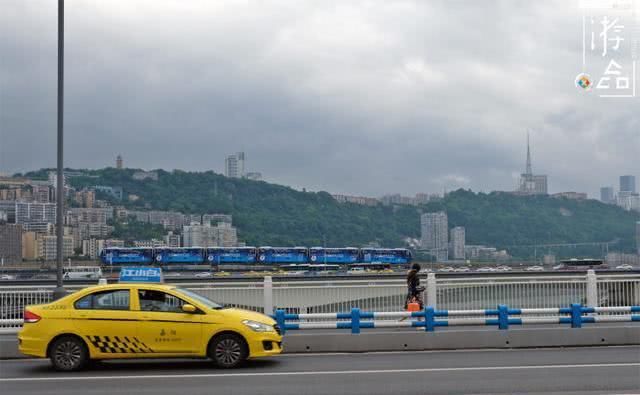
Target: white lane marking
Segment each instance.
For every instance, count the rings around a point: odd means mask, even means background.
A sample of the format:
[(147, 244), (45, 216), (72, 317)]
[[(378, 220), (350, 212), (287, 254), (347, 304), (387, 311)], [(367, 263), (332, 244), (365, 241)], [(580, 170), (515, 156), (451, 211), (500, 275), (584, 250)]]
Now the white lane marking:
[(325, 375), (352, 375), (375, 374), (393, 374), (416, 373), (441, 372), (480, 371), (503, 370), (548, 369), (594, 368), (619, 367), (627, 367), (640, 366), (640, 362), (636, 363), (586, 364), (544, 365), (509, 366), (481, 367), (428, 368), (404, 369), (376, 370), (327, 371), (301, 371), (279, 372), (250, 372), (228, 373), (194, 374), (133, 375), (111, 376), (80, 376), (72, 377), (66, 376), (30, 377), (0, 378), (0, 382), (67, 381), (100, 380), (147, 379), (174, 379), (197, 378), (218, 378), (272, 376), (302, 376)]
[(349, 355), (354, 356), (370, 355), (417, 354), (431, 354), (436, 353), (440, 354), (453, 353), (470, 353), (493, 352), (507, 353), (520, 352), (560, 351), (577, 350), (592, 350), (597, 347), (597, 350), (619, 348), (640, 349), (640, 346), (634, 345), (609, 345), (605, 346), (585, 347), (584, 346), (566, 347), (561, 348), (557, 347), (543, 347), (519, 349), (506, 349), (494, 348), (472, 349), (439, 350), (393, 351), (389, 351), (353, 352), (309, 352), (289, 353), (279, 354), (274, 358), (289, 357), (345, 356)]

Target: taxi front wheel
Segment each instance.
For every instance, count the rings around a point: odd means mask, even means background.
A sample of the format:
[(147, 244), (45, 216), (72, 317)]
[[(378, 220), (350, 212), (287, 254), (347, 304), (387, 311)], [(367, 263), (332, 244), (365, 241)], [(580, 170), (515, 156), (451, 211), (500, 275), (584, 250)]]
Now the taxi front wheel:
[(208, 355), (219, 368), (233, 368), (242, 364), (248, 358), (248, 348), (243, 338), (235, 334), (229, 333), (225, 333), (214, 338), (209, 346)]
[(54, 368), (59, 371), (73, 371), (81, 369), (85, 366), (89, 360), (89, 354), (86, 346), (80, 339), (70, 336), (66, 336), (56, 339), (50, 347), (49, 356)]

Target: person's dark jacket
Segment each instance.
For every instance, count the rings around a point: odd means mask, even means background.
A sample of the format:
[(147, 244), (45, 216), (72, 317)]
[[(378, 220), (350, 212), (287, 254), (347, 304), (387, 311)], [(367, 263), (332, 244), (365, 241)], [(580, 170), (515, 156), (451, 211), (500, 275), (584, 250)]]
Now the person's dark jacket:
[(407, 280), (408, 294), (412, 296), (420, 293), (419, 286), (420, 288), (420, 282), (417, 270), (412, 269), (408, 272), (407, 276)]

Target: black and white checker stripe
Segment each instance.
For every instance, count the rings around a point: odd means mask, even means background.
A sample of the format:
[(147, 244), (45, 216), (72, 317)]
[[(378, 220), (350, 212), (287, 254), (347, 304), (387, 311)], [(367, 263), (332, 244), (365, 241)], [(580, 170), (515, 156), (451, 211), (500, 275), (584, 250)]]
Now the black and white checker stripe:
[(91, 344), (103, 353), (127, 353), (131, 354), (146, 353), (153, 353), (154, 351), (143, 342), (136, 337), (105, 336), (85, 335)]

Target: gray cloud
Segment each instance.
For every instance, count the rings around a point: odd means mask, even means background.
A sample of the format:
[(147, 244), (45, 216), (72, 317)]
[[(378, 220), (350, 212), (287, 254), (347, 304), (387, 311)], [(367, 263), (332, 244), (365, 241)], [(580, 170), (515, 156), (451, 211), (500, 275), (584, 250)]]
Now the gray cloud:
[[(267, 180), (308, 189), (376, 196), (387, 192), (436, 192), (461, 186), (475, 190), (512, 189), (524, 164), (525, 130), (531, 127), (535, 171), (549, 174), (551, 191), (578, 190), (594, 194), (600, 185), (615, 184), (620, 173), (637, 173), (640, 148), (639, 99), (607, 100), (577, 93), (572, 81), (581, 68), (581, 24), (576, 2), (556, 1), (454, 1), (368, 1), (304, 2), (282, 1), (66, 1), (66, 165), (95, 168), (113, 164), (116, 154), (122, 153), (129, 167), (222, 171), (225, 154), (245, 150), (250, 170), (263, 171)], [(54, 2), (6, 0), (0, 7), (0, 171), (13, 172), (55, 165), (56, 8)]]

